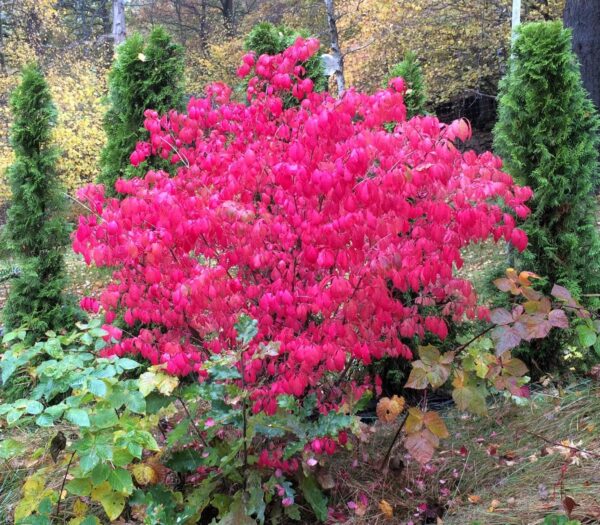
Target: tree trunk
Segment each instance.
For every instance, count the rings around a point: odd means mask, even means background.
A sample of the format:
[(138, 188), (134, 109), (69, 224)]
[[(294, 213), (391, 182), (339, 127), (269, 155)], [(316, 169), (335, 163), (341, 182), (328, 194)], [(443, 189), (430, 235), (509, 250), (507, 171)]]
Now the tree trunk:
[(222, 11), (223, 15), (224, 23), (228, 36), (235, 36), (235, 9), (234, 0), (221, 0)]
[(345, 90), (344, 65), (344, 59), (340, 49), (339, 38), (337, 27), (337, 21), (335, 15), (335, 11), (334, 0), (324, 0), (326, 9), (329, 29), (331, 42), (332, 55), (337, 64), (335, 74), (338, 90), (338, 96), (341, 96)]
[(581, 64), (581, 72), (584, 85), (596, 107), (600, 109), (600, 2), (596, 0), (567, 0), (563, 16), (565, 25), (573, 29), (573, 48), (578, 57)]
[(126, 26), (125, 13), (124, 0), (113, 0), (113, 6), (112, 11), (113, 15), (112, 24), (112, 29), (113, 43), (115, 48), (125, 40), (126, 36)]
[(206, 56), (208, 48), (208, 34), (207, 15), (207, 11), (206, 0), (201, 0), (200, 25), (200, 48), (203, 55)]

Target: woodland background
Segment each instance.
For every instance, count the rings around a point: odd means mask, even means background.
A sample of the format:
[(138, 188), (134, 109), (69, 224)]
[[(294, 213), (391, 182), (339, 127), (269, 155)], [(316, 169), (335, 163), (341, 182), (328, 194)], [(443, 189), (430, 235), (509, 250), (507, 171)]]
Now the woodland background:
[[(59, 114), (55, 140), (61, 151), (58, 170), (69, 192), (94, 179), (104, 139), (102, 128), (108, 69), (112, 59), (114, 44), (136, 31), (146, 33), (157, 24), (165, 26), (186, 50), (186, 90), (189, 95), (201, 94), (204, 86), (211, 81), (235, 82), (235, 71), (243, 51), (244, 38), (256, 23), (264, 21), (305, 29), (321, 40), (325, 53), (331, 44), (325, 2), (318, 0), (0, 0), (0, 174), (14, 160), (7, 140), (11, 121), (8, 109), (9, 94), (17, 84), (21, 66), (36, 60), (46, 73)], [(430, 110), (435, 111), (442, 120), (465, 116), (471, 120), (475, 130), (488, 132), (495, 120), (497, 84), (505, 70), (509, 52), (511, 24), (511, 0), (338, 0), (334, 6), (347, 85), (370, 91), (382, 85), (392, 66), (399, 62), (407, 51), (415, 51), (424, 69)], [(564, 0), (524, 0), (523, 21), (559, 19), (563, 16)], [(0, 205), (5, 209), (9, 191), (3, 174), (0, 183)], [(124, 27), (113, 28), (114, 9), (123, 9)], [(488, 147), (488, 134), (475, 135), (474, 148), (481, 142)]]

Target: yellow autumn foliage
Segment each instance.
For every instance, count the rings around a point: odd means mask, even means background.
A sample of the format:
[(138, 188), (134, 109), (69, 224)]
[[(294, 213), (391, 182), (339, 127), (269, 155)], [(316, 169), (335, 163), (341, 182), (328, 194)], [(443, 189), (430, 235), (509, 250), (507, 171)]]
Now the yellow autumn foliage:
[[(21, 67), (30, 62), (36, 61), (41, 64), (48, 81), (58, 113), (57, 125), (54, 131), (54, 141), (59, 150), (57, 170), (66, 190), (71, 194), (82, 185), (95, 179), (100, 152), (104, 143), (102, 120), (104, 112), (102, 98), (106, 91), (106, 69), (97, 56), (85, 56), (84, 51), (77, 46), (59, 45), (68, 41), (69, 35), (67, 29), (61, 24), (61, 13), (53, 0), (24, 0), (18, 6), (24, 14), (40, 21), (40, 26), (34, 34), (28, 31), (23, 20), (23, 26), (18, 24), (4, 42), (5, 70), (0, 72), (0, 204), (11, 197), (5, 170), (14, 162), (14, 155), (10, 146), (9, 137), (12, 119), (9, 106), (10, 94), (18, 85)], [(49, 36), (58, 48), (55, 54), (50, 53), (40, 42), (49, 40)]]

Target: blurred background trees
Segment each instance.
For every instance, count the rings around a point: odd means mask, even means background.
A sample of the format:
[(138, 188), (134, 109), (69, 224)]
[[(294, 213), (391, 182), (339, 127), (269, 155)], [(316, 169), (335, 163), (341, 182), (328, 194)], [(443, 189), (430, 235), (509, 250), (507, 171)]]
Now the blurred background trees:
[[(13, 160), (8, 143), (8, 96), (17, 84), (18, 73), (24, 64), (34, 59), (44, 71), (59, 113), (54, 139), (61, 151), (56, 170), (69, 191), (96, 177), (99, 164), (99, 154), (105, 142), (102, 121), (108, 102), (107, 73), (114, 55), (114, 45), (135, 31), (147, 36), (156, 25), (162, 25), (185, 50), (186, 95), (200, 94), (207, 83), (216, 80), (236, 82), (235, 72), (248, 34), (260, 21), (287, 27), (293, 31), (304, 30), (320, 39), (324, 54), (329, 52), (331, 43), (325, 0), (0, 0), (0, 174)], [(419, 60), (428, 97), (428, 108), (444, 119), (460, 116), (470, 117), (475, 128), (489, 132), (495, 119), (497, 84), (506, 69), (509, 54), (511, 0), (336, 0), (333, 4), (346, 85), (371, 90), (383, 84), (393, 68), (411, 50)], [(561, 19), (564, 7), (564, 0), (523, 0), (523, 21)], [(5, 176), (0, 185), (0, 200), (6, 200), (8, 193)], [(489, 133), (482, 140), (489, 146)]]

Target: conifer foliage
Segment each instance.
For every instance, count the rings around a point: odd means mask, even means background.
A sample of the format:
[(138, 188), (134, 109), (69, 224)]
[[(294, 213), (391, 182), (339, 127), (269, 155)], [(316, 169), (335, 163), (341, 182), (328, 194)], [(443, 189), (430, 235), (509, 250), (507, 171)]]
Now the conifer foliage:
[(406, 84), (407, 88), (404, 98), (407, 112), (407, 118), (411, 118), (416, 115), (422, 115), (426, 113), (425, 107), (427, 98), (422, 69), (418, 59), (415, 53), (408, 51), (403, 60), (392, 68), (386, 80), (388, 81), (393, 78), (399, 77), (403, 78)]
[(109, 107), (104, 120), (104, 127), (107, 137), (107, 143), (101, 155), (101, 172), (97, 181), (106, 186), (107, 193), (114, 194), (114, 183), (119, 178), (131, 178), (136, 172), (130, 162), (130, 156), (134, 150), (139, 139), (144, 120), (144, 110), (151, 109), (164, 113), (171, 109), (182, 109), (184, 105), (184, 90), (183, 86), (184, 66), (183, 48), (173, 42), (169, 34), (162, 27), (157, 27), (150, 34), (146, 42), (141, 34), (134, 34), (118, 48), (117, 57), (109, 76), (109, 92), (108, 99)]
[(11, 132), (11, 140), (16, 159), (8, 171), (13, 198), (4, 234), (4, 240), (13, 256), (18, 260), (21, 270), (18, 277), (13, 280), (7, 303), (3, 311), (4, 323), (9, 330), (28, 323), (33, 333), (43, 333), (49, 329), (61, 328), (69, 325), (69, 309), (65, 307), (63, 296), (64, 272), (63, 248), (68, 242), (68, 232), (61, 210), (64, 202), (55, 171), (57, 152), (51, 143), (51, 134), (56, 121), (56, 113), (46, 81), (40, 69), (35, 65), (29, 65), (23, 71), (21, 83), (13, 94), (11, 100), (14, 122)]
[[(253, 28), (245, 39), (244, 46), (246, 50), (256, 53), (257, 57), (263, 55), (277, 55), (294, 44), (298, 37), (305, 38), (309, 36), (308, 31), (304, 30), (296, 30), (282, 25), (276, 26), (268, 22), (263, 22), (258, 24)], [(311, 79), (314, 83), (314, 91), (320, 92), (326, 90), (328, 85), (328, 80), (324, 72), (321, 62), (320, 51), (301, 64), (305, 70), (303, 77)]]
[(600, 283), (600, 242), (595, 223), (596, 207), (593, 192), (598, 176), (597, 146), (598, 142), (599, 119), (583, 87), (577, 61), (571, 49), (571, 31), (564, 29), (560, 22), (531, 23), (521, 27), (515, 44), (509, 70), (500, 87), (499, 119), (494, 134), (496, 152), (505, 160), (505, 169), (520, 183), (533, 188), (532, 213), (523, 226), (529, 237), (529, 249), (521, 255), (523, 265), (534, 269), (540, 274), (575, 291), (597, 291)]

